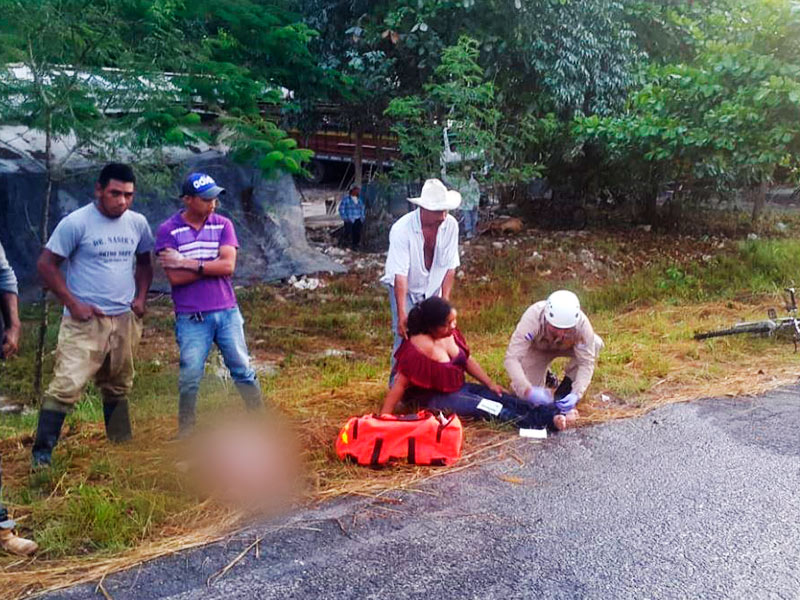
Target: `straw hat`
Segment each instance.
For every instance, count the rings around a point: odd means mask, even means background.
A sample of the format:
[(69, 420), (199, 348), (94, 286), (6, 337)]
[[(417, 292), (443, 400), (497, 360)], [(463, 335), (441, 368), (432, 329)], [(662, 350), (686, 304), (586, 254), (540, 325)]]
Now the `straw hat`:
[(427, 210), (434, 211), (452, 210), (459, 207), (461, 203), (461, 195), (458, 191), (452, 190), (447, 190), (446, 186), (438, 179), (427, 179), (423, 186), (420, 197), (414, 198), (409, 198), (408, 201), (421, 207)]

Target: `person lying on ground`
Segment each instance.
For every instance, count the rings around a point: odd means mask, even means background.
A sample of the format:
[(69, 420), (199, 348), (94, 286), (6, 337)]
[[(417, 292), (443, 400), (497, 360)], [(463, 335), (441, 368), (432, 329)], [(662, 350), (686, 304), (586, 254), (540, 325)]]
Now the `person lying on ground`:
[[(136, 179), (132, 169), (128, 164), (110, 163), (101, 170), (94, 192), (96, 200), (72, 212), (59, 222), (38, 260), (37, 268), (44, 285), (65, 304), (59, 331), (53, 377), (43, 397), (32, 454), (34, 466), (50, 464), (53, 449), (57, 443), (65, 417), (80, 399), (88, 382), (93, 379), (102, 396), (105, 426), (108, 440), (118, 444), (132, 438), (128, 401), (134, 378), (134, 355), (141, 339), (147, 292), (153, 277), (151, 254), (154, 240), (146, 217), (130, 209), (134, 200)], [(66, 265), (66, 277), (62, 274), (61, 265)]]
[[(17, 353), (21, 329), (18, 307), (18, 288), (16, 276), (6, 258), (2, 244), (0, 244), (0, 340), (1, 345), (0, 359), (9, 358)], [(23, 556), (29, 556), (37, 551), (38, 546), (34, 541), (17, 536), (14, 532), (15, 524), (2, 502), (2, 470), (0, 467), (0, 548), (12, 554)]]
[[(584, 394), (591, 381), (599, 353), (603, 346), (603, 341), (594, 331), (587, 317), (581, 310), (578, 297), (567, 289), (554, 292), (545, 300), (534, 303), (524, 313), (511, 337), (505, 357), (504, 364), (511, 381), (511, 388), (517, 396), (531, 403), (548, 405), (554, 401), (570, 408), (560, 420), (565, 419), (567, 426), (574, 424), (579, 415), (575, 407)], [(570, 359), (566, 366), (563, 380), (547, 388), (548, 367), (557, 357), (566, 357)]]
[(183, 209), (161, 224), (157, 233), (155, 252), (170, 282), (176, 322), (175, 329), (180, 355), (178, 421), (178, 438), (185, 438), (194, 429), (197, 394), (212, 344), (216, 344), (248, 410), (259, 410), (263, 405), (260, 386), (255, 372), (251, 365), (244, 332), (244, 321), (238, 305), (232, 282), (237, 256), (238, 243), (233, 224), (230, 220), (215, 213), (218, 197), (226, 192), (206, 173), (191, 173), (184, 182), (182, 188)]
[[(415, 306), (408, 315), (408, 337), (396, 352), (397, 376), (383, 403), (382, 413), (412, 412), (420, 408), (436, 411), (449, 411), (462, 416), (513, 422), (523, 428), (541, 428), (559, 425), (553, 418), (559, 414), (559, 407), (555, 404), (534, 406), (511, 395), (491, 379), (472, 355), (457, 325), (457, 313), (449, 302), (435, 295)], [(465, 383), (466, 372), (481, 383)]]

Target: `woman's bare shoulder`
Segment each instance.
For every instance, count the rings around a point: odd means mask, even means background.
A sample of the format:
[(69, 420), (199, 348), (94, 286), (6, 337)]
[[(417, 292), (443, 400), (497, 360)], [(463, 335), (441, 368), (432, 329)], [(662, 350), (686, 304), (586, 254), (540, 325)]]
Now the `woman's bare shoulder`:
[(426, 334), (418, 334), (410, 337), (409, 340), (418, 350), (426, 354), (430, 354), (434, 347), (435, 342), (432, 337)]

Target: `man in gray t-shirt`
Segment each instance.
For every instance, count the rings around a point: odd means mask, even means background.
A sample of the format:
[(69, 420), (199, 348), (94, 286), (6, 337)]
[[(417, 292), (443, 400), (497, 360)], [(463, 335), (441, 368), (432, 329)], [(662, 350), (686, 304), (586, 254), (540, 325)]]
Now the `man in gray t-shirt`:
[[(140, 339), (147, 292), (153, 277), (151, 257), (154, 241), (150, 228), (144, 216), (129, 209), (133, 201), (136, 178), (128, 165), (112, 163), (103, 168), (95, 188), (96, 201), (71, 213), (58, 224), (40, 257), (37, 266), (43, 282), (64, 304), (53, 377), (43, 398), (33, 451), (34, 464), (49, 464), (65, 417), (82, 395), (87, 382), (93, 378), (102, 395), (107, 437), (113, 442), (127, 441), (132, 437), (126, 397), (132, 386), (134, 373), (133, 358)], [(66, 265), (66, 279), (61, 272), (61, 264)]]
[[(135, 297), (136, 285), (133, 274), (134, 258), (139, 255), (149, 255), (154, 245), (154, 239), (145, 216), (128, 209), (119, 217), (106, 216), (97, 203), (91, 203), (69, 214), (56, 227), (46, 245), (47, 252), (66, 260), (66, 286), (73, 297), (78, 301), (105, 315), (113, 316), (129, 313)], [(64, 314), (71, 315), (69, 304), (65, 303)]]

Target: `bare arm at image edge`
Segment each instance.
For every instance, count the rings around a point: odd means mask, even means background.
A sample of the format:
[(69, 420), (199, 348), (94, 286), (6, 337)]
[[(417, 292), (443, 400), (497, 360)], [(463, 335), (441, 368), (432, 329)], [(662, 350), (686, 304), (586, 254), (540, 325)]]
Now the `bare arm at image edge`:
[(18, 349), (21, 330), (21, 323), (19, 318), (18, 301), (18, 282), (16, 276), (7, 259), (2, 245), (0, 245), (0, 307), (6, 328), (4, 339), (0, 339), (4, 357), (14, 356)]
[(0, 340), (2, 344), (2, 354), (6, 359), (17, 353), (19, 346), (19, 340), (21, 332), (21, 322), (19, 316), (17, 292), (3, 291), (0, 294), (1, 309), (6, 325), (4, 339)]

